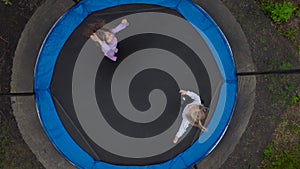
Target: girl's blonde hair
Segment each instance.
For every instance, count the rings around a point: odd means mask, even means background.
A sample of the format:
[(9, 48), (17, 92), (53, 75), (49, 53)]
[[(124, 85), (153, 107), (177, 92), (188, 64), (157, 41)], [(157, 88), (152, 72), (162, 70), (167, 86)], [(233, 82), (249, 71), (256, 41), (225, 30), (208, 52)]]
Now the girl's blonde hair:
[(186, 114), (187, 120), (193, 125), (200, 128), (200, 129), (205, 130), (207, 129), (203, 126), (201, 121), (204, 121), (206, 117), (206, 108), (202, 105), (197, 105), (193, 104), (195, 105), (191, 105), (189, 112)]
[(94, 33), (98, 36), (100, 40), (105, 41), (106, 41), (105, 31), (106, 32), (112, 33), (110, 29), (103, 26), (107, 24), (106, 23), (104, 20), (97, 20), (95, 23), (89, 24), (87, 29), (83, 32), (84, 36), (88, 38)]

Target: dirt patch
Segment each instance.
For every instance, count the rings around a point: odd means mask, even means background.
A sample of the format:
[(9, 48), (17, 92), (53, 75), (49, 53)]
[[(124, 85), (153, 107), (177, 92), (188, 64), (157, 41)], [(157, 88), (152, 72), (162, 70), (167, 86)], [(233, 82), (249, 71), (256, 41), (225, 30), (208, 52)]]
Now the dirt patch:
[(290, 107), (289, 107), (283, 112), (284, 114), (282, 119), (272, 138), (272, 142), (268, 145), (264, 151), (264, 155), (263, 160), (259, 167), (263, 169), (264, 168), (298, 168), (300, 165), (300, 120), (300, 104), (299, 99), (300, 89), (299, 87), (295, 96), (296, 100), (292, 102)]
[[(272, 142), (272, 136), (280, 121), (286, 106), (299, 83), (299, 76), (295, 75), (261, 75), (257, 77), (257, 92), (255, 108), (248, 126), (239, 143), (222, 168), (256, 168), (260, 165), (265, 149), (268, 144)], [(249, 42), (254, 62), (256, 66), (256, 71), (280, 70), (285, 69), (291, 69), (299, 66), (299, 62), (295, 47), (280, 35), (274, 26), (274, 23), (266, 17), (256, 2), (251, 0), (223, 0), (224, 4), (228, 7), (242, 27), (246, 35)]]
[[(5, 5), (1, 0), (0, 5), (1, 16), (0, 19), (0, 57), (0, 93), (9, 93), (10, 89), (11, 73), (12, 63), (15, 50), (20, 36), (24, 28), (26, 23), (29, 19), (37, 7), (45, 1), (43, 0), (35, 0), (31, 1), (23, 0), (19, 1), (15, 0), (11, 0), (12, 5)], [(16, 123), (13, 114), (12, 115), (11, 101), (9, 97), (0, 96), (0, 168), (22, 168), (26, 169), (31, 168), (43, 168), (43, 166), (38, 162), (36, 158), (23, 140)]]

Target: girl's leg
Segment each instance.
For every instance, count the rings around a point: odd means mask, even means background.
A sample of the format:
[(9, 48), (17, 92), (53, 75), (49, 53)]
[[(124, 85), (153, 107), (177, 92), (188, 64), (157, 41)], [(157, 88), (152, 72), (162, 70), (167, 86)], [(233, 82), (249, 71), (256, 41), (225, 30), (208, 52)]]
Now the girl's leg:
[(107, 57), (113, 61), (116, 61), (117, 59), (117, 57), (115, 56), (105, 56)]
[(116, 54), (118, 52), (118, 48), (115, 48), (114, 51)]

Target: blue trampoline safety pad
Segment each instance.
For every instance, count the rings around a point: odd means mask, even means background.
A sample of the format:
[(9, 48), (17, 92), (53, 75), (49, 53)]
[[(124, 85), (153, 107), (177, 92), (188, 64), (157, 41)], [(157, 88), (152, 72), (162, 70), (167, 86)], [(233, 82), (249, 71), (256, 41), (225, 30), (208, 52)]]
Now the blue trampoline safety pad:
[[(115, 169), (138, 168), (143, 169), (190, 168), (208, 155), (220, 140), (224, 134), (227, 128), (233, 112), (236, 100), (237, 86), (236, 73), (231, 50), (227, 41), (223, 34), (216, 24), (204, 10), (189, 0), (82, 0), (68, 11), (64, 16), (62, 16), (52, 28), (45, 40), (40, 52), (36, 66), (35, 72), (34, 85), (36, 96), (36, 102), (41, 122), (44, 129), (50, 140), (61, 154), (73, 164), (80, 168), (89, 168), (93, 169), (108, 168)], [(56, 62), (60, 52), (67, 40), (80, 23), (90, 14), (97, 11), (108, 8), (121, 5), (126, 5), (128, 4), (144, 4), (157, 5), (173, 9), (179, 12), (198, 32), (205, 41), (211, 51), (218, 66), (221, 75), (223, 79), (215, 112), (208, 125), (209, 130), (201, 134), (198, 140), (190, 147), (174, 158), (164, 163), (144, 166), (123, 166), (110, 164), (95, 160), (79, 146), (76, 143), (68, 133), (61, 121), (56, 110), (51, 96), (50, 87), (51, 82)]]

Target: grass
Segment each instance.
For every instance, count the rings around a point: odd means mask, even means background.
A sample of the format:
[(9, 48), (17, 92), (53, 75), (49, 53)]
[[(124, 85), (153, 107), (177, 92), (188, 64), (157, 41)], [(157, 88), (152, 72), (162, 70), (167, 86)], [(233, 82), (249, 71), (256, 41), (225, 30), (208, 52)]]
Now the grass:
[[(299, 112), (300, 108), (300, 99), (299, 95), (294, 96), (291, 101), (292, 106), (284, 112), (284, 116), (281, 122), (274, 135), (273, 142), (267, 146), (263, 153), (263, 162), (259, 168), (264, 169), (296, 169), (300, 167), (300, 116)], [(298, 88), (298, 92), (300, 92), (300, 88)]]
[(290, 105), (293, 106), (298, 103), (300, 102), (300, 96), (299, 95), (296, 95), (292, 96)]
[(272, 0), (263, 0), (262, 3), (261, 8), (265, 13), (268, 16), (276, 23), (277, 22), (287, 22), (291, 17), (294, 12), (295, 10), (296, 12), (297, 8), (292, 2), (283, 1), (282, 3), (276, 3)]
[(12, 5), (12, 2), (9, 0), (2, 0), (2, 2), (6, 5)]
[(266, 43), (267, 41), (264, 37), (260, 37), (259, 40), (260, 43)]
[(291, 109), (287, 110), (289, 112), (285, 112), (285, 115), (279, 126), (275, 132), (273, 142), (267, 146), (263, 153), (263, 160), (259, 168), (262, 169), (299, 169), (300, 165), (300, 137), (299, 112), (300, 103), (299, 100), (295, 106)]
[(278, 143), (274, 141), (269, 145), (267, 146), (263, 153), (263, 159), (266, 159), (270, 157), (274, 152), (276, 148), (276, 147), (278, 144)]
[[(288, 76), (284, 75), (271, 75), (269, 85), (267, 86), (269, 91), (272, 93), (272, 97), (270, 98), (272, 102), (272, 107), (276, 107), (283, 108), (286, 106), (286, 101), (290, 96), (292, 92), (296, 90), (296, 84), (294, 81), (290, 80)], [(281, 61), (271, 57), (269, 60), (269, 69), (272, 70), (286, 70), (291, 69), (293, 65), (290, 61), (290, 56), (287, 56), (285, 60)]]
[(239, 7), (242, 8), (246, 7), (247, 5), (247, 3), (243, 1), (242, 0), (239, 4)]
[[(286, 75), (273, 75), (267, 88), (272, 92), (272, 103), (274, 103), (273, 107), (275, 106), (283, 108), (284, 112), (280, 123), (273, 135), (273, 141), (267, 146), (263, 152), (263, 160), (258, 168), (263, 169), (300, 169), (300, 96), (300, 87), (297, 88), (297, 83), (288, 78)], [(262, 10), (274, 23), (274, 25), (278, 33), (289, 41), (295, 48), (298, 55), (300, 54), (299, 35), (299, 29), (297, 29), (293, 23), (298, 23), (300, 16), (300, 6), (296, 7), (292, 2), (269, 0), (260, 0), (260, 6)], [(269, 62), (269, 69), (281, 70), (285, 70), (293, 68), (297, 65), (299, 65), (300, 60), (300, 56), (286, 56), (284, 60), (277, 60), (274, 58), (270, 57)], [(291, 60), (296, 59), (296, 62)]]
[(288, 39), (292, 41), (295, 41), (296, 40), (296, 36), (297, 30), (296, 28), (290, 28), (286, 30), (285, 30), (282, 32), (279, 33), (284, 36)]
[(298, 9), (296, 13), (297, 16), (300, 17), (300, 7), (298, 7)]

